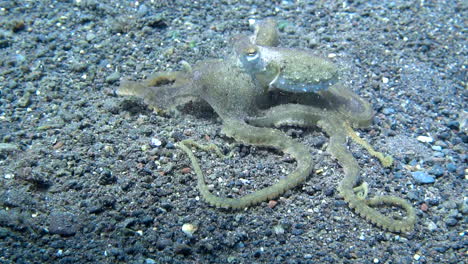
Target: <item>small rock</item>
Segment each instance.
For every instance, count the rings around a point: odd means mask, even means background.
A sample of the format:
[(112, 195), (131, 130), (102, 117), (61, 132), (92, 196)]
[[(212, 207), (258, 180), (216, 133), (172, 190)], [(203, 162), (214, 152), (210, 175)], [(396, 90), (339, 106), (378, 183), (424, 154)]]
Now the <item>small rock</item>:
[(433, 166), (431, 170), (428, 172), (436, 177), (438, 177), (443, 176), (444, 172), (444, 171), (443, 167), (437, 164), (438, 165)]
[(172, 240), (165, 238), (160, 238), (156, 243), (156, 247), (158, 250), (162, 250), (172, 245)]
[(179, 244), (175, 246), (174, 251), (177, 255), (178, 254), (186, 256), (190, 255), (192, 252), (191, 248), (188, 246), (184, 244)]
[(459, 130), (460, 126), (460, 123), (457, 121), (450, 121), (447, 123), (447, 127), (449, 127), (451, 129), (455, 130)]
[(94, 33), (90, 32), (86, 34), (86, 40), (89, 42), (95, 39), (96, 37), (96, 35)]
[(435, 151), (441, 151), (442, 149), (442, 147), (440, 146), (436, 146), (438, 145), (430, 147)]
[(448, 163), (446, 166), (447, 170), (450, 172), (456, 172), (457, 168), (457, 166), (453, 163)]
[(446, 132), (443, 132), (437, 135), (438, 139), (444, 140), (448, 140), (450, 137), (450, 133)]
[(111, 84), (115, 83), (116, 82), (120, 79), (120, 74), (117, 72), (115, 72), (106, 77), (106, 80), (105, 78), (106, 83)]
[(153, 147), (160, 147), (162, 145), (162, 141), (157, 138), (154, 137), (152, 138), (151, 139), (150, 145)]
[(423, 205), (422, 203), (420, 207), (422, 211), (426, 212), (428, 209), (428, 205), (425, 203), (423, 203)]
[(5, 152), (12, 152), (18, 150), (19, 150), (18, 146), (14, 144), (8, 143), (0, 143), (0, 153)]
[(18, 101), (18, 106), (24, 108), (28, 106), (31, 102), (31, 94), (28, 92), (26, 92)]
[(75, 221), (76, 217), (73, 213), (52, 212), (49, 216), (49, 232), (52, 234), (57, 234), (61, 236), (71, 236), (75, 235), (77, 231), (77, 227)]
[(141, 4), (138, 9), (137, 14), (141, 17), (145, 16), (148, 12), (148, 8), (145, 4)]
[(435, 179), (431, 176), (426, 173), (427, 172), (421, 171), (411, 172), (413, 178), (419, 183), (423, 184), (434, 183), (435, 181)]
[(111, 171), (109, 170), (105, 170), (101, 172), (99, 177), (98, 182), (101, 185), (110, 185), (117, 182), (117, 177), (113, 175)]
[(277, 205), (278, 202), (274, 200), (270, 200), (268, 203), (268, 207), (272, 209), (273, 208)]
[(197, 226), (190, 223), (186, 223), (185, 225), (184, 223), (181, 229), (188, 237), (192, 237), (193, 235), (196, 231), (198, 229)]
[(429, 231), (436, 231), (438, 227), (437, 226), (434, 222), (430, 221), (426, 223), (426, 225)]
[(448, 226), (453, 226), (457, 225), (458, 222), (457, 219), (450, 217), (451, 218), (447, 218), (445, 221), (445, 224)]
[(174, 149), (175, 147), (174, 143), (169, 141), (169, 142), (166, 143), (165, 148), (170, 149)]
[(154, 260), (150, 258), (146, 258), (145, 260), (145, 264), (155, 264), (158, 263)]
[(275, 225), (273, 228), (273, 230), (276, 235), (280, 235), (284, 234), (285, 230), (284, 229), (281, 225), (277, 224), (279, 225)]
[(25, 29), (26, 27), (25, 22), (22, 20), (13, 20), (11, 23), (11, 30), (16, 33)]
[(395, 110), (392, 108), (384, 108), (382, 111), (383, 114), (388, 115), (395, 113)]
[(418, 136), (417, 139), (418, 141), (426, 143), (431, 143), (435, 140), (431, 137), (425, 136)]
[(191, 172), (191, 169), (188, 167), (184, 167), (186, 168), (181, 169), (181, 173), (183, 174), (187, 174)]

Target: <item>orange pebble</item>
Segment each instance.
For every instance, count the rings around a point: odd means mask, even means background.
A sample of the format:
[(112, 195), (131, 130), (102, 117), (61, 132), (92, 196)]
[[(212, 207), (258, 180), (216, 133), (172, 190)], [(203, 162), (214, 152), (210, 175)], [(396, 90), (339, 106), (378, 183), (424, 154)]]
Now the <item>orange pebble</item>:
[(423, 203), (423, 205), (422, 203), (420, 207), (422, 211), (426, 212), (428, 209), (428, 205), (425, 203)]
[(277, 204), (278, 202), (274, 200), (270, 200), (268, 203), (268, 207), (270, 208), (274, 208)]
[(192, 170), (188, 167), (184, 167), (186, 168), (181, 169), (181, 173), (186, 174), (190, 173), (191, 171)]

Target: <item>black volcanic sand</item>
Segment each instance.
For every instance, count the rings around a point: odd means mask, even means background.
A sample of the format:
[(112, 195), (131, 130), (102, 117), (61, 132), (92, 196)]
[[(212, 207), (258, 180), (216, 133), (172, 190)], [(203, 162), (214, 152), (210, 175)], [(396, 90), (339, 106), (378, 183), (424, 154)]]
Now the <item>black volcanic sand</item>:
[[(230, 1), (140, 1), (8, 1), (0, 1), (0, 133), (0, 263), (411, 263), (464, 263), (467, 250), (467, 96), (467, 1), (313, 1), (263, 3)], [(403, 197), (415, 206), (418, 218), (414, 232), (395, 234), (379, 229), (354, 213), (336, 192), (344, 171), (326, 151), (328, 139), (319, 129), (284, 128), (285, 132), (309, 147), (314, 159), (316, 172), (303, 184), (276, 200), (276, 207), (266, 202), (239, 212), (212, 208), (200, 199), (194, 174), (188, 159), (174, 144), (188, 138), (217, 144), (226, 152), (232, 150), (236, 153), (232, 159), (224, 160), (202, 151), (196, 153), (214, 190), (220, 194), (234, 196), (267, 186), (295, 167), (295, 161), (277, 151), (241, 145), (220, 134), (221, 120), (205, 104), (193, 103), (178, 110), (162, 114), (153, 113), (139, 99), (115, 97), (113, 91), (124, 77), (140, 80), (157, 71), (180, 69), (180, 60), (192, 63), (208, 58), (220, 58), (226, 54), (229, 36), (249, 31), (248, 20), (276, 17), (282, 34), (281, 46), (307, 48), (322, 56), (330, 58), (342, 68), (343, 83), (371, 102), (376, 112), (374, 124), (359, 133), (379, 150), (394, 156), (397, 163), (390, 169), (383, 169), (377, 160), (350, 141), (349, 146), (362, 167), (362, 179), (370, 184), (370, 196), (387, 194)], [(181, 230), (185, 223), (198, 227), (191, 237)], [(414, 172), (423, 179), (435, 182), (423, 184)]]

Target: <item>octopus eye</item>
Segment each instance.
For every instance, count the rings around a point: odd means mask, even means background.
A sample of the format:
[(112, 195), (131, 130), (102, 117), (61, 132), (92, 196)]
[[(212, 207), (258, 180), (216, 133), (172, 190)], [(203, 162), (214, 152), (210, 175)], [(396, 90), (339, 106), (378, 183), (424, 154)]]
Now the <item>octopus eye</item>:
[(249, 62), (257, 61), (259, 58), (259, 53), (257, 49), (253, 48), (248, 48), (245, 53), (245, 59)]
[(246, 52), (247, 56), (252, 57), (258, 56), (257, 55), (257, 49), (253, 48), (248, 48)]
[(253, 48), (249, 48), (247, 51), (247, 56), (248, 56), (252, 57), (257, 55), (257, 50)]

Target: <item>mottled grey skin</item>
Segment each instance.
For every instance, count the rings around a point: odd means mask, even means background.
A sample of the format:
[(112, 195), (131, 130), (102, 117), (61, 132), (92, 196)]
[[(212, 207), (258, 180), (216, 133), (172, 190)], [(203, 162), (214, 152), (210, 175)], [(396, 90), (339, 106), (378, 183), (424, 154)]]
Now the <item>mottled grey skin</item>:
[(327, 89), (338, 81), (338, 71), (335, 65), (329, 61), (313, 55), (310, 50), (275, 47), (279, 44), (278, 38), (278, 34), (274, 20), (268, 19), (254, 24), (255, 32), (254, 37), (249, 37), (242, 35), (237, 36), (233, 38), (233, 46), (240, 63), (252, 76), (259, 86), (264, 86), (270, 91), (277, 89), (285, 92), (296, 93), (315, 93)]
[[(141, 98), (152, 107), (159, 109), (168, 109), (195, 99), (200, 99), (208, 102), (223, 121), (223, 133), (241, 143), (274, 148), (292, 156), (297, 162), (296, 169), (274, 184), (238, 198), (219, 197), (211, 193), (207, 185), (197, 160), (187, 145), (199, 145), (191, 141), (177, 144), (189, 157), (194, 167), (197, 177), (197, 186), (203, 198), (213, 206), (227, 208), (243, 208), (267, 200), (276, 198), (301, 183), (311, 174), (313, 167), (311, 154), (305, 146), (273, 127), (291, 125), (304, 127), (317, 126), (323, 129), (330, 137), (329, 152), (338, 159), (344, 170), (345, 177), (338, 188), (342, 196), (356, 212), (376, 225), (388, 230), (396, 232), (411, 231), (416, 220), (414, 210), (404, 199), (391, 196), (383, 196), (367, 199), (367, 183), (357, 187), (359, 180), (359, 165), (345, 145), (348, 136), (366, 148), (372, 155), (377, 152), (355, 134), (351, 127), (361, 127), (370, 125), (373, 114), (371, 106), (357, 95), (339, 85), (332, 85), (318, 92), (311, 90), (305, 93), (292, 89), (292, 83), (280, 89), (273, 89), (271, 76), (296, 77), (292, 79), (294, 85), (308, 84), (309, 80), (319, 79), (318, 84), (336, 73), (334, 66), (327, 70), (328, 66), (317, 71), (320, 59), (315, 59), (308, 53), (305, 60), (295, 54), (303, 54), (301, 50), (273, 48), (283, 57), (271, 57), (266, 60), (260, 56), (257, 62), (266, 64), (266, 68), (256, 67), (254, 59), (245, 63), (243, 54), (255, 56), (255, 52), (259, 50), (257, 43), (252, 43), (258, 38), (263, 45), (275, 44), (277, 37), (269, 35), (276, 31), (271, 29), (272, 22), (260, 24), (267, 27), (264, 31), (261, 27), (256, 30), (257, 38), (237, 36), (232, 39), (234, 55), (223, 60), (206, 60), (178, 72), (160, 73), (141, 83), (124, 81), (116, 92), (121, 95), (133, 95)], [(406, 211), (406, 218), (398, 219), (384, 215), (372, 207), (382, 204), (402, 208)], [(385, 166), (391, 166), (392, 159), (379, 153), (379, 158)], [(281, 65), (277, 71), (273, 70), (275, 65)]]

